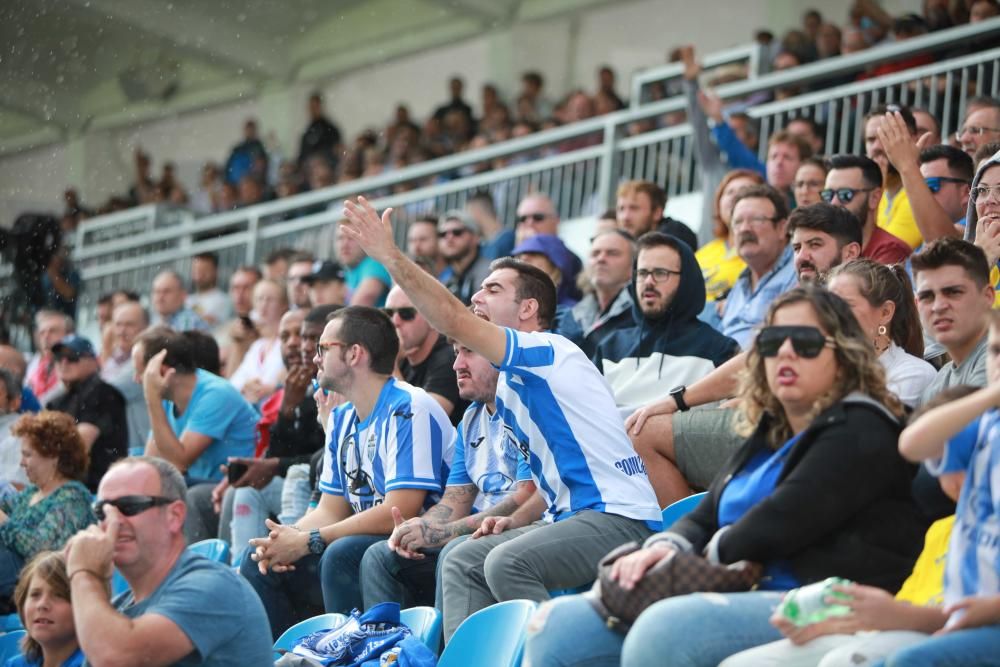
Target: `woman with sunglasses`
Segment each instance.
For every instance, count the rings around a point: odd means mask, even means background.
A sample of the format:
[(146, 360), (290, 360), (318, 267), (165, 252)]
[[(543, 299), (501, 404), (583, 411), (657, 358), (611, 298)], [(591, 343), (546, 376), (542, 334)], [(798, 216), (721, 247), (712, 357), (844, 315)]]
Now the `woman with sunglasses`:
[(661, 600), (644, 610), (625, 638), (608, 629), (586, 599), (578, 596), (555, 601), (536, 621), (537, 633), (529, 637), (527, 655), (533, 667), (581, 665), (654, 665), (714, 666), (735, 652), (782, 638), (768, 620), (783, 591), (835, 575), (896, 591), (920, 550), (924, 525), (910, 497), (910, 469), (896, 451), (902, 405), (886, 388), (885, 375), (869, 339), (843, 300), (822, 288), (796, 288), (775, 299), (750, 352), (739, 392), (740, 405), (735, 427), (748, 438), (723, 467), (700, 504), (689, 515), (647, 540), (644, 548), (617, 561), (612, 574), (625, 587), (634, 586), (647, 570), (677, 550), (695, 552), (720, 565), (746, 560), (762, 563), (765, 572), (756, 592), (688, 595)]
[(923, 360), (923, 335), (913, 298), (913, 288), (903, 265), (888, 266), (869, 259), (859, 258), (836, 267), (828, 274), (827, 288), (847, 303), (872, 344), (885, 371), (887, 388), (911, 409), (919, 403), (922, 392), (936, 374), (935, 368)]
[(21, 654), (6, 661), (3, 667), (79, 667), (86, 663), (77, 639), (71, 601), (71, 588), (64, 553), (47, 551), (38, 553), (23, 569), (14, 594), (18, 616), (27, 633), (21, 642)]
[(81, 481), (87, 469), (88, 455), (73, 418), (63, 412), (43, 411), (37, 414), (25, 414), (15, 424), (11, 433), (21, 441), (22, 466), (30, 483), (21, 493), (0, 501), (0, 605), (11, 597), (23, 564), (40, 551), (60, 549), (72, 535), (94, 522), (94, 516), (90, 506), (91, 494)]

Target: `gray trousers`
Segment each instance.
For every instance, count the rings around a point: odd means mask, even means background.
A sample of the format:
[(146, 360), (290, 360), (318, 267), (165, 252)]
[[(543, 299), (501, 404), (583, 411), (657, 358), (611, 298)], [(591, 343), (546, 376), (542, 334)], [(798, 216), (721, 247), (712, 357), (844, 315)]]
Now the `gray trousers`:
[(574, 588), (587, 585), (595, 579), (597, 564), (603, 556), (624, 543), (632, 541), (642, 542), (653, 532), (644, 522), (615, 515), (586, 510), (566, 519), (552, 524), (536, 522), (528, 526), (473, 540), (467, 540), (450, 551), (441, 564), (443, 603), (443, 625), (445, 641), (449, 640), (463, 620), (473, 613), (500, 601), (526, 599), (540, 602), (551, 598), (549, 591)]

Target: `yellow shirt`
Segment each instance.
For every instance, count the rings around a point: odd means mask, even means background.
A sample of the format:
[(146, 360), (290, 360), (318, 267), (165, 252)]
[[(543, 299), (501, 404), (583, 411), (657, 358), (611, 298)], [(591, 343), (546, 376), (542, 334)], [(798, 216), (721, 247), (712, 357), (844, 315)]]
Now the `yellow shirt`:
[(994, 265), (991, 269), (990, 274), (990, 281), (995, 290), (995, 296), (993, 308), (996, 309), (1000, 309), (1000, 268)]
[(923, 243), (922, 236), (916, 224), (910, 204), (905, 189), (900, 189), (892, 199), (891, 206), (887, 194), (883, 193), (877, 212), (877, 226), (892, 234), (905, 242), (915, 249)]
[(726, 239), (715, 239), (701, 247), (695, 255), (705, 280), (707, 301), (714, 301), (724, 296), (731, 289), (746, 266), (734, 249), (729, 248)]
[(923, 548), (910, 575), (896, 595), (896, 599), (917, 606), (939, 606), (943, 604), (943, 579), (948, 546), (955, 519), (954, 515), (935, 521), (927, 531)]

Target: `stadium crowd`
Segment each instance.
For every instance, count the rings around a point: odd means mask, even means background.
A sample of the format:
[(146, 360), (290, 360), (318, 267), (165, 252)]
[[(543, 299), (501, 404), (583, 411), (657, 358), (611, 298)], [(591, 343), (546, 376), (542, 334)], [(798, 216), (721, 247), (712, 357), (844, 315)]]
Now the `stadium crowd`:
[[(520, 201), (513, 230), (497, 223), (490, 194), (408, 225), (404, 249), (394, 243), (392, 210), (376, 211), (363, 195), (345, 203), (332, 248), (278, 250), (258, 266), (241, 266), (220, 286), (218, 256), (196, 254), (188, 276), (164, 268), (149, 285), (102, 295), (98, 306), (99, 340), (76, 333), (72, 308), (43, 308), (34, 315), (34, 355), (0, 344), (0, 605), (17, 612), (27, 631), (19, 664), (270, 665), (273, 641), (296, 623), (326, 611), (347, 614), (386, 602), (440, 609), (446, 643), (469, 615), (506, 599), (544, 602), (529, 627), (525, 660), (532, 665), (1000, 665), (1000, 402), (1000, 100), (970, 98), (957, 135), (943, 138), (929, 111), (894, 105), (863, 110), (862, 154), (827, 154), (817, 122), (801, 117), (767, 138), (766, 161), (757, 160), (755, 131), (744, 114), (726, 112), (706, 89), (693, 47), (677, 50), (705, 197), (703, 218), (690, 224), (664, 216), (666, 193), (657, 183), (632, 179), (618, 185), (615, 208), (596, 222), (586, 263), (561, 241), (558, 209), (543, 191)], [(223, 178), (236, 203), (305, 179), (313, 188), (399, 165), (439, 144), (442, 153), (532, 130), (554, 117), (563, 123), (620, 107), (611, 70), (602, 70), (599, 102), (577, 91), (555, 108), (545, 104), (540, 77), (527, 75), (513, 115), (492, 90), (492, 110), (475, 120), (454, 78), (451, 98), (421, 130), (401, 107), (380, 148), (374, 134), (346, 150), (315, 95), (299, 159), (270, 182), (267, 152), (248, 121), (243, 143), (196, 195)], [(630, 542), (637, 548), (614, 562), (609, 576), (627, 590), (679, 552), (695, 554), (714, 564), (759, 563), (763, 572), (753, 592), (683, 594), (652, 602), (625, 633), (582, 595), (558, 595), (590, 586), (605, 555)], [(800, 62), (957, 20), (943, 3), (927, 2), (925, 16), (887, 17), (873, 2), (859, 1), (844, 32), (810, 11), (774, 57)], [(843, 614), (795, 625), (776, 611), (783, 593), (838, 576)], [(138, 152), (135, 198), (186, 199), (177, 181), (143, 182), (149, 158)], [(235, 570), (186, 548), (210, 537), (231, 544)], [(663, 526), (661, 508), (706, 490), (693, 512)], [(975, 19), (997, 11), (995, 0), (962, 3)], [(109, 598), (113, 569), (129, 586)], [(210, 195), (203, 211), (220, 210)]]

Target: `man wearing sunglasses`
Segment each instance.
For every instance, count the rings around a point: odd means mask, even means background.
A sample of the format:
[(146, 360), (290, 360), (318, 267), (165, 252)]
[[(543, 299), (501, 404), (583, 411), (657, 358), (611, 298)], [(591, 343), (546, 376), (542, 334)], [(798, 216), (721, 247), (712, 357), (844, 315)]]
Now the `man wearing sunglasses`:
[(453, 368), (454, 360), (454, 351), (445, 338), (432, 328), (413, 306), (408, 297), (398, 286), (394, 286), (387, 297), (385, 312), (393, 323), (399, 338), (401, 355), (399, 368), (404, 380), (414, 386), (421, 388), (437, 401), (455, 424), (459, 423), (468, 404), (460, 397)]
[[(446, 478), (454, 444), (454, 430), (440, 405), (421, 389), (392, 378), (400, 341), (386, 314), (373, 308), (353, 306), (336, 311), (323, 330), (314, 361), (320, 369), (319, 378), (322, 389), (339, 393), (348, 401), (333, 410), (319, 485), (322, 494), (318, 505), (292, 526), (268, 521), (269, 536), (250, 540), (255, 549), (251, 559), (244, 559), (241, 570), (263, 601), (275, 639), (292, 624), (322, 611), (344, 613), (363, 607), (359, 570), (363, 554), (371, 545), (387, 538), (395, 526), (392, 509), (396, 507), (403, 518), (410, 519), (437, 502)], [(427, 279), (439, 284), (421, 269), (417, 268)]]
[(478, 226), (464, 211), (454, 210), (446, 213), (441, 219), (438, 225), (438, 241), (442, 257), (447, 262), (450, 273), (444, 283), (453, 294), (464, 303), (470, 303), (472, 295), (477, 291), (482, 280), (489, 272), (489, 259), (481, 253), (479, 245), (480, 236)]
[(831, 156), (828, 160), (830, 169), (827, 175), (825, 189), (819, 193), (824, 202), (845, 208), (855, 215), (862, 227), (862, 243), (861, 256), (888, 265), (905, 262), (912, 252), (908, 244), (876, 225), (877, 212), (882, 193), (882, 171), (873, 160), (862, 156), (842, 154)]
[(473, 299), (475, 309), (471, 312), (407, 257), (394, 244), (389, 209), (380, 216), (362, 196), (355, 202), (344, 202), (348, 222), (343, 231), (351, 233), (368, 252), (386, 265), (396, 281), (431, 325), (463, 346), (476, 351), (501, 370), (495, 399), (505, 424), (525, 446), (533, 479), (556, 522), (545, 525), (497, 525), (489, 535), (457, 545), (445, 562), (442, 582), (444, 597), (462, 600), (460, 609), (445, 603), (445, 632), (448, 636), (464, 618), (496, 601), (510, 599), (548, 600), (549, 590), (582, 586), (592, 581), (596, 565), (607, 552), (628, 541), (643, 541), (661, 520), (659, 506), (644, 469), (626, 435), (612, 395), (596, 368), (571, 341), (546, 331), (551, 327), (556, 307), (555, 285), (543, 271), (508, 257), (494, 261), (493, 270)]
[(877, 106), (864, 116), (863, 135), (866, 156), (877, 163), (882, 173), (881, 184), (881, 195), (878, 206), (876, 225), (905, 242), (912, 248), (918, 247), (924, 240), (914, 218), (912, 206), (896, 166), (891, 161), (879, 131), (887, 116), (898, 114), (904, 133), (908, 135), (911, 141), (916, 141), (916, 122), (908, 108), (890, 104)]
[[(74, 618), (78, 639), (90, 665), (114, 664), (159, 666), (176, 665), (266, 665), (273, 661), (266, 615), (256, 594), (230, 567), (187, 550), (183, 529), (186, 513), (184, 480), (176, 468), (160, 458), (134, 457), (115, 462), (101, 481), (94, 507), (99, 522), (71, 538), (66, 547), (67, 571), (72, 594)], [(106, 591), (114, 566), (129, 584), (129, 592), (110, 602)]]
[(560, 220), (554, 204), (549, 197), (543, 194), (531, 194), (524, 198), (518, 205), (516, 212), (516, 244), (533, 235), (540, 234), (558, 235)]
[(909, 132), (899, 111), (886, 114), (876, 131), (880, 142), (891, 164), (899, 174), (911, 208), (915, 222), (924, 243), (943, 237), (960, 237), (973, 173), (972, 159), (961, 150), (951, 146), (930, 144), (928, 136), (921, 136), (916, 142)]

